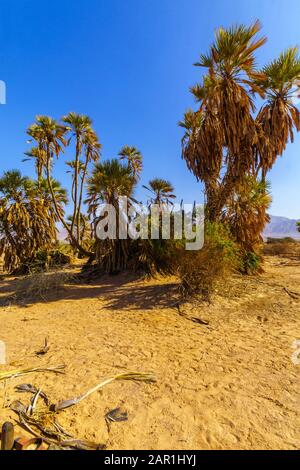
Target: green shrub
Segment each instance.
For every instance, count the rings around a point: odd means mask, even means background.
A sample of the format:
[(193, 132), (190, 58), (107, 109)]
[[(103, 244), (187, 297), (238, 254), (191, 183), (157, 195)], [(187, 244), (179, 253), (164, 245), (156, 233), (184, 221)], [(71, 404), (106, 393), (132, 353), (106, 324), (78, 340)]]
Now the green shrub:
[(199, 296), (205, 300), (209, 300), (217, 285), (235, 270), (240, 269), (241, 265), (240, 256), (240, 252), (236, 244), (232, 239), (229, 231), (225, 225), (207, 223), (205, 231), (205, 243), (203, 248), (198, 251), (188, 251), (182, 252), (178, 266), (178, 270), (181, 281), (181, 291), (184, 297)]
[(243, 266), (242, 272), (243, 272), (247, 274), (253, 274), (257, 273), (261, 271), (262, 258), (259, 254), (252, 252), (245, 252), (245, 253), (242, 260)]
[(59, 247), (54, 249), (48, 250), (40, 250), (33, 259), (23, 264), (20, 269), (20, 273), (25, 274), (30, 274), (48, 271), (50, 269), (65, 266), (72, 263), (73, 258), (72, 255), (67, 253), (63, 247)]

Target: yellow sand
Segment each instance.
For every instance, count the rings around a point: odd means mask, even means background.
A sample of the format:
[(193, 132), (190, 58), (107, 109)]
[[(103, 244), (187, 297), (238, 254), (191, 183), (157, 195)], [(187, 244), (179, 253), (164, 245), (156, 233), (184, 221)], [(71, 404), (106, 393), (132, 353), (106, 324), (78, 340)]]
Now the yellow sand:
[[(55, 402), (77, 396), (98, 383), (103, 377), (123, 371), (154, 371), (158, 380), (157, 384), (118, 382), (109, 385), (77, 406), (61, 413), (59, 422), (75, 436), (106, 444), (111, 449), (295, 449), (300, 447), (300, 365), (294, 365), (291, 360), (293, 340), (300, 339), (300, 298), (293, 298), (283, 288), (300, 293), (300, 263), (270, 257), (267, 262), (266, 272), (260, 279), (250, 278), (238, 279), (215, 298), (211, 305), (203, 304), (192, 310), (188, 305), (182, 309), (187, 315), (209, 320), (209, 326), (199, 325), (181, 317), (173, 306), (176, 293), (175, 280), (136, 281), (124, 276), (108, 278), (83, 286), (69, 286), (57, 296), (53, 295), (48, 303), (38, 302), (25, 306), (7, 306), (0, 308), (0, 339), (7, 343), (8, 366), (0, 366), (0, 371), (21, 367), (66, 364), (67, 372), (63, 377), (48, 373), (37, 373), (26, 377), (10, 380), (6, 384), (0, 383), (0, 422), (17, 417), (7, 407), (15, 398), (27, 402), (30, 396), (16, 393), (13, 386), (23, 383), (31, 383), (43, 389)], [(119, 406), (128, 412), (129, 422), (113, 423), (108, 431), (104, 418), (105, 412)], [(5, 299), (14, 289), (14, 280), (1, 281), (0, 295)], [(49, 339), (50, 350), (46, 356), (39, 358), (34, 355), (43, 345), (46, 335)], [(16, 434), (25, 435), (24, 431), (16, 426)]]

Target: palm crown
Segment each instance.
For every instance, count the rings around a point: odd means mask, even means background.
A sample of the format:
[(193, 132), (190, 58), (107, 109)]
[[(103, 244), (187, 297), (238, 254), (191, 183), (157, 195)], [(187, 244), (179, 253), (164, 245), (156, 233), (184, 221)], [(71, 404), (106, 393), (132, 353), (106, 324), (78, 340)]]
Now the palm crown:
[(144, 188), (151, 192), (153, 196), (150, 200), (151, 203), (159, 205), (160, 207), (164, 205), (172, 204), (171, 200), (177, 197), (173, 194), (174, 188), (170, 182), (164, 179), (156, 178), (149, 181), (149, 186), (144, 186)]
[(88, 190), (87, 188), (88, 198), (87, 202), (91, 205), (96, 205), (102, 202), (105, 202), (111, 204), (116, 205), (118, 198), (122, 196), (131, 197), (136, 183), (135, 179), (127, 165), (123, 165), (117, 158), (100, 163), (96, 163), (92, 175), (88, 181)]
[(142, 156), (140, 151), (135, 147), (131, 147), (126, 145), (120, 150), (119, 155), (121, 159), (122, 160), (126, 159), (129, 167), (135, 177), (139, 177), (140, 174), (142, 170)]

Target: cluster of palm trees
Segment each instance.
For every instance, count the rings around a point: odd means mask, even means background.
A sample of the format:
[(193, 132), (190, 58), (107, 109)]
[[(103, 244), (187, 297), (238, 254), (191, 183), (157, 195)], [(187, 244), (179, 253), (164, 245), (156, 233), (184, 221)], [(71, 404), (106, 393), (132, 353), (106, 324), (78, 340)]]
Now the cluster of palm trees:
[[(231, 227), (233, 235), (246, 250), (254, 251), (261, 232), (268, 219), (266, 211), (271, 202), (266, 181), (267, 174), (272, 168), (278, 156), (282, 155), (288, 142), (293, 140), (293, 133), (300, 130), (300, 112), (293, 103), (293, 98), (299, 93), (300, 77), (300, 60), (298, 48), (290, 48), (281, 53), (279, 57), (260, 70), (256, 68), (256, 51), (266, 43), (266, 37), (258, 37), (261, 27), (258, 21), (248, 27), (244, 26), (237, 26), (227, 29), (220, 28), (216, 33), (215, 40), (207, 54), (203, 54), (195, 65), (205, 70), (201, 83), (192, 87), (191, 91), (199, 105), (198, 109), (187, 111), (180, 125), (186, 130), (182, 141), (183, 155), (189, 169), (205, 185), (206, 205), (206, 218), (212, 222), (225, 221)], [(256, 102), (260, 103), (260, 110), (256, 110)]]
[[(59, 122), (47, 116), (38, 116), (27, 132), (30, 138), (28, 142), (35, 145), (25, 155), (24, 161), (33, 160), (36, 174), (36, 181), (23, 177), (19, 171), (6, 172), (0, 180), (0, 255), (4, 253), (6, 270), (12, 271), (21, 265), (28, 264), (36, 255), (38, 251), (47, 249), (57, 242), (56, 224), (60, 223), (66, 231), (68, 240), (76, 253), (92, 259), (106, 251), (111, 252), (111, 247), (95, 238), (95, 228), (97, 221), (97, 210), (102, 203), (111, 204), (118, 210), (118, 198), (125, 196), (130, 200), (137, 202), (134, 198), (134, 191), (139, 181), (143, 167), (142, 156), (136, 147), (125, 146), (120, 150), (118, 158), (100, 162), (101, 145), (89, 117), (71, 112)], [(55, 162), (71, 144), (74, 140), (74, 159), (66, 162), (66, 173), (72, 176), (70, 200), (67, 196), (67, 192), (53, 176)], [(158, 205), (168, 205), (174, 197), (173, 188), (170, 182), (158, 178), (150, 181), (148, 189)], [(66, 205), (71, 208), (71, 214), (66, 216)], [(126, 260), (118, 264), (119, 268), (126, 264)]]
[[(293, 133), (300, 130), (300, 112), (293, 103), (293, 98), (300, 88), (300, 56), (297, 48), (287, 49), (276, 59), (260, 70), (256, 68), (256, 53), (266, 42), (266, 37), (258, 37), (261, 28), (258, 21), (249, 26), (235, 26), (228, 29), (220, 28), (216, 33), (215, 40), (207, 54), (203, 54), (195, 65), (205, 70), (201, 83), (190, 89), (198, 104), (197, 110), (188, 110), (180, 124), (185, 131), (182, 141), (183, 157), (190, 171), (204, 184), (206, 199), (206, 217), (209, 222), (225, 224), (230, 228), (233, 237), (246, 254), (255, 252), (260, 240), (261, 233), (268, 219), (267, 211), (271, 200), (266, 179), (278, 156), (282, 155), (288, 142), (293, 140)], [(23, 161), (34, 160), (37, 181), (23, 177), (19, 171), (6, 172), (0, 180), (0, 254), (4, 255), (6, 268), (11, 271), (35, 256), (39, 249), (46, 249), (55, 243), (57, 238), (56, 224), (60, 223), (67, 232), (70, 244), (76, 253), (106, 264), (108, 270), (125, 269), (134, 247), (140, 258), (154, 250), (154, 244), (143, 245), (143, 253), (138, 252), (139, 245), (119, 240), (102, 243), (94, 237), (98, 208), (103, 203), (112, 204), (117, 210), (120, 196), (127, 196), (129, 203), (135, 202), (134, 193), (140, 180), (143, 167), (142, 155), (135, 146), (123, 146), (117, 158), (100, 162), (101, 146), (90, 117), (72, 112), (58, 121), (46, 116), (38, 116), (27, 132), (33, 146)], [(163, 207), (172, 205), (175, 198), (173, 185), (164, 179), (154, 178), (145, 188), (149, 195), (149, 202)], [(65, 163), (72, 180), (69, 201), (66, 192), (53, 177), (55, 161), (61, 157), (67, 147), (73, 148), (75, 158)], [(65, 215), (67, 203), (72, 213)], [(260, 109), (256, 109), (256, 102), (260, 102)]]

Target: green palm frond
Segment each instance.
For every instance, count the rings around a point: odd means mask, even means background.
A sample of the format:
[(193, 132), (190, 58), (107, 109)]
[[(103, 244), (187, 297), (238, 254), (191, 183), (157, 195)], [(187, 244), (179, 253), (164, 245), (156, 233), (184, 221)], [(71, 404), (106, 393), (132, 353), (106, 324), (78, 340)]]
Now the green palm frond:
[(88, 187), (87, 191), (88, 195), (88, 204), (104, 202), (112, 204), (116, 204), (118, 198), (122, 196), (131, 197), (136, 184), (136, 180), (127, 165), (123, 165), (120, 161), (116, 159), (108, 160), (101, 163), (96, 163), (91, 176), (88, 181)]

